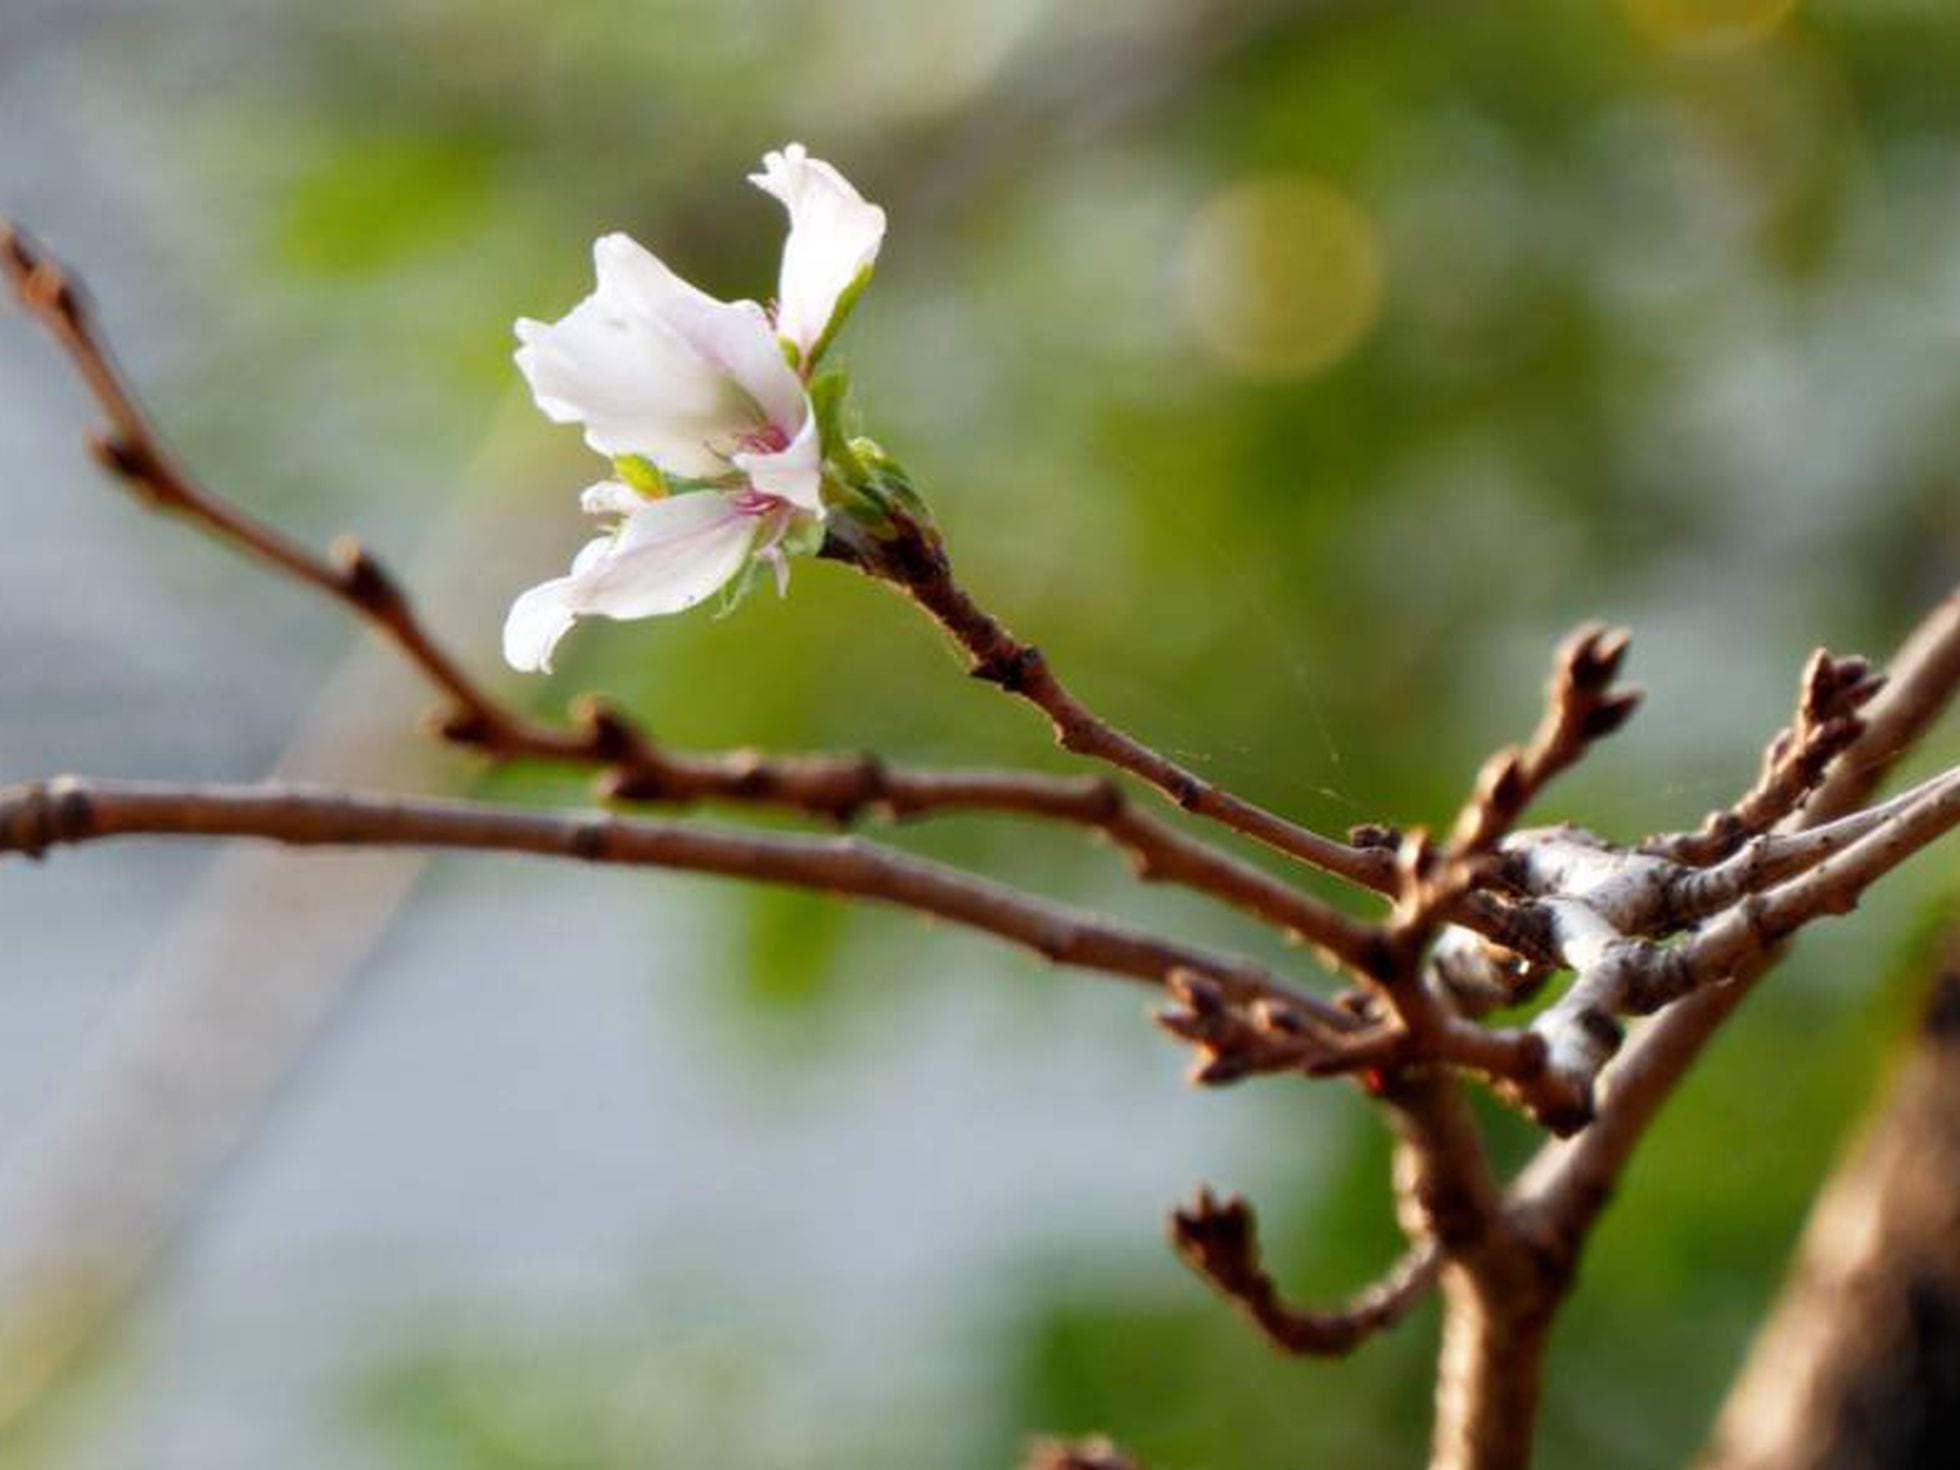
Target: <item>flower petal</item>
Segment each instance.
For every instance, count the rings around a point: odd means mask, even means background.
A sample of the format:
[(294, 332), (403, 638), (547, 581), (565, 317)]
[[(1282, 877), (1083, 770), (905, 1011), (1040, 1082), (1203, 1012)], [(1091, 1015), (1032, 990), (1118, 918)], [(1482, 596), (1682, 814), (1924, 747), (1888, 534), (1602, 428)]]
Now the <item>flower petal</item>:
[(719, 374), (708, 371), (692, 352), (647, 323), (617, 313), (595, 293), (555, 324), (519, 320), (516, 333), (523, 345), (515, 355), (540, 407), (554, 422), (584, 424), (587, 445), (603, 454), (642, 453), (673, 474), (704, 478), (724, 469), (713, 443), (734, 437), (751, 416), (742, 396)]
[(712, 365), (743, 392), (759, 412), (759, 421), (794, 435), (805, 406), (801, 383), (784, 357), (766, 313), (755, 301), (722, 302), (686, 282), (649, 251), (622, 233), (613, 233), (595, 242), (594, 255), (600, 288), (649, 319), (661, 323), (685, 341), (702, 362)]
[(588, 542), (575, 558), (571, 575), (547, 581), (522, 593), (512, 605), (503, 632), (503, 653), (508, 664), (522, 672), (550, 672), (553, 649), (575, 621), (573, 602), (581, 573), (588, 570), (612, 548), (613, 538), (605, 535)]
[(714, 492), (695, 492), (648, 503), (625, 522), (609, 554), (584, 574), (577, 611), (624, 620), (679, 612), (700, 603), (732, 579), (744, 567), (761, 525), (761, 518), (729, 496)]
[(822, 466), (822, 447), (815, 412), (807, 412), (802, 427), (783, 450), (772, 452), (743, 452), (733, 455), (733, 462), (748, 478), (757, 491), (789, 502), (798, 509), (821, 516), (823, 511), (820, 489)]
[(885, 211), (866, 202), (834, 166), (809, 156), (803, 145), (794, 143), (765, 155), (762, 172), (750, 176), (750, 181), (785, 204), (791, 227), (785, 244), (778, 289), (777, 330), (797, 346), (806, 361), (829, 329), (843, 293), (874, 264), (886, 229)]
[(628, 485), (618, 481), (601, 481), (590, 486), (580, 495), (580, 508), (585, 514), (596, 517), (629, 517), (650, 502), (648, 498)]
[(519, 320), (517, 360), (542, 410), (555, 421), (583, 423), (588, 444), (603, 455), (643, 454), (664, 470), (684, 477), (708, 477), (725, 472), (728, 453), (767, 425), (793, 436), (806, 412), (800, 383), (783, 358), (763, 311), (752, 302), (722, 303), (682, 281), (648, 252), (624, 235), (613, 234), (594, 244), (596, 289), (556, 324)]
[(580, 552), (569, 575), (534, 587), (517, 598), (505, 623), (505, 659), (521, 671), (549, 670), (552, 649), (579, 616), (601, 616), (624, 620), (678, 612), (702, 602), (739, 573), (747, 561), (764, 518), (729, 496), (714, 492), (698, 492), (643, 503), (614, 535), (595, 539)]

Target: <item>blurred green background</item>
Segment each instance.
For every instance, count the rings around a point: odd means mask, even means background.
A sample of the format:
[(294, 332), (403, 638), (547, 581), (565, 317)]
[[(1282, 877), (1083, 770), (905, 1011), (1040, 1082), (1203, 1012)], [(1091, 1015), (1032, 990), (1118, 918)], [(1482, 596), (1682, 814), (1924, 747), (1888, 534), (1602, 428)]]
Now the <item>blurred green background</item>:
[[(889, 210), (886, 254), (843, 343), (870, 431), (908, 464), (945, 525), (966, 581), (1116, 719), (1210, 775), (1315, 826), (1445, 820), (1485, 751), (1528, 728), (1551, 642), (1586, 616), (1628, 623), (1649, 706), (1547, 808), (1618, 835), (1689, 823), (1745, 785), (1811, 646), (1884, 651), (1960, 569), (1960, 15), (1930, 0), (1529, 0), (1516, 4), (823, 0), (21, 1), (0, 18), (0, 197), (86, 272), (176, 442), (220, 485), (311, 537), (355, 526), (400, 565), (443, 568), (431, 614), (487, 670), (506, 599), (565, 564), (592, 461), (528, 407), (509, 359), (514, 316), (556, 317), (587, 289), (591, 238), (622, 227), (718, 295), (767, 295), (781, 232), (778, 208), (741, 181), (765, 148), (801, 138)], [(390, 916), (330, 1034), (160, 1271), (159, 1295), (18, 1452), (35, 1465), (521, 1467), (1006, 1467), (1028, 1432), (1105, 1430), (1158, 1467), (1415, 1464), (1426, 1429), (1433, 1315), (1337, 1365), (1278, 1361), (1159, 1248), (1160, 1216), (1198, 1176), (1253, 1189), (1288, 1287), (1328, 1298), (1394, 1254), (1379, 1120), (1333, 1087), (1187, 1095), (1134, 997), (903, 919), (772, 894), (440, 862)], [(1956, 892), (1954, 858), (1936, 852), (1786, 967), (1667, 1116), (1596, 1244), (1554, 1354), (1543, 1464), (1679, 1465), (1704, 1430), (1820, 1179), (1910, 1010), (1924, 937)], [(113, 501), (71, 442), (82, 409), (24, 323), (0, 322), (10, 544), (0, 556), (0, 771), (258, 776), (294, 739), (354, 636), (329, 614)], [(581, 628), (552, 680), (512, 686), (543, 711), (601, 687), (683, 746), (866, 747), (920, 761), (1060, 763), (1036, 721), (960, 677), (929, 628), (847, 572), (802, 564), (788, 600), (754, 597), (735, 616)], [(189, 851), (0, 872), (0, 917), (22, 947), (0, 1141), (22, 1148), (189, 892)], [(1279, 956), (1258, 931), (1175, 895), (1127, 891), (1109, 853), (996, 823), (961, 820), (894, 839), (1202, 938)], [(576, 800), (570, 778), (517, 772), (492, 783), (512, 798)], [(384, 764), (407, 784), (432, 768), (405, 732)], [(1532, 1140), (1494, 1119), (1507, 1158)]]

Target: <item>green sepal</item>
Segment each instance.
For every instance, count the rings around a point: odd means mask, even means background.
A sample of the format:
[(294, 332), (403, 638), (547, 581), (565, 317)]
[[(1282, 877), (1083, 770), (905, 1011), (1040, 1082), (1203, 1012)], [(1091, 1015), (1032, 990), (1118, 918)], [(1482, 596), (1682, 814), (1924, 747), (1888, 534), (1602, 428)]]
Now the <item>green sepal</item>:
[(823, 490), (826, 506), (873, 535), (886, 536), (892, 534), (891, 520), (896, 513), (918, 524), (931, 525), (929, 510), (913, 489), (904, 468), (871, 439), (851, 432), (853, 426), (847, 374), (835, 370), (818, 375), (807, 385), (825, 456)]
[(867, 469), (870, 492), (891, 509), (902, 512), (913, 521), (928, 525), (932, 523), (931, 512), (923, 498), (917, 493), (905, 468), (868, 437), (860, 437), (852, 442), (853, 453)]
[(667, 478), (651, 460), (642, 455), (629, 453), (615, 456), (613, 462), (616, 473), (621, 481), (646, 498), (661, 499), (672, 493), (672, 488)]
[(934, 522), (928, 506), (914, 489), (905, 468), (868, 438), (858, 437), (848, 442), (848, 459), (851, 469), (847, 479), (843, 474), (842, 456), (832, 456), (832, 468), (840, 472), (835, 478), (826, 477), (831, 507), (856, 528), (878, 539), (888, 539), (899, 533), (901, 521), (913, 527), (933, 530)]
[(778, 544), (783, 553), (788, 556), (813, 555), (822, 547), (825, 531), (823, 521), (813, 516), (799, 515), (785, 532)]
[(842, 370), (834, 370), (815, 377), (808, 386), (813, 413), (816, 419), (824, 454), (836, 476), (847, 482), (861, 478), (865, 468), (857, 461), (849, 428), (849, 378)]
[(830, 318), (816, 342), (812, 346), (803, 365), (806, 372), (812, 371), (833, 342), (873, 275), (875, 265), (866, 265), (840, 292)]

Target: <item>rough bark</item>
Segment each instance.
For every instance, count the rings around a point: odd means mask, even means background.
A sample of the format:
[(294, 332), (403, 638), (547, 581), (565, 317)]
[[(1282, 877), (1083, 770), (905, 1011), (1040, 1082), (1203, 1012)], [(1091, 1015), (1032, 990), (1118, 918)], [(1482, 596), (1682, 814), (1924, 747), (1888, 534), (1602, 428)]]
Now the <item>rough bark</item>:
[(1724, 1409), (1698, 1470), (1948, 1470), (1960, 1462), (1960, 931), (1950, 938), (1920, 1033), (1881, 1109), (1823, 1191), (1812, 1213), (1781, 1298), (1760, 1333)]

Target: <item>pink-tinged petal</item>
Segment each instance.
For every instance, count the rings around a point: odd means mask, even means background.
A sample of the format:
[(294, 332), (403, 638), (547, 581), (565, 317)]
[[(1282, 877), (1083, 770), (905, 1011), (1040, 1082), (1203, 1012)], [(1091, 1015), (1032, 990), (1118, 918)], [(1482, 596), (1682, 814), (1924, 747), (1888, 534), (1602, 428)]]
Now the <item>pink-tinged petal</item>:
[(755, 301), (722, 302), (684, 281), (653, 254), (624, 234), (614, 233), (594, 243), (595, 262), (600, 288), (680, 336), (697, 356), (735, 384), (754, 406), (761, 422), (794, 434), (805, 405), (801, 382), (786, 360), (765, 312)]
[(885, 211), (866, 202), (838, 170), (824, 161), (810, 157), (801, 143), (765, 155), (762, 172), (750, 176), (750, 181), (785, 204), (791, 227), (785, 245), (778, 287), (777, 330), (795, 344), (805, 358), (826, 334), (844, 291), (875, 263), (886, 228)]
[(609, 555), (585, 576), (580, 611), (622, 620), (675, 613), (699, 604), (731, 580), (745, 565), (761, 525), (761, 518), (730, 495), (699, 491), (648, 503), (624, 524)]
[(821, 516), (823, 512), (820, 490), (822, 462), (822, 446), (814, 413), (806, 410), (802, 426), (782, 450), (741, 452), (733, 456), (733, 462), (747, 477), (757, 491), (788, 502), (800, 510)]
[(783, 357), (763, 311), (752, 302), (720, 303), (680, 279), (648, 252), (624, 235), (613, 234), (594, 244), (597, 289), (555, 324), (520, 320), (516, 360), (543, 411), (555, 421), (582, 423), (590, 446), (604, 455), (642, 454), (666, 471), (686, 477), (708, 477), (725, 471), (727, 455), (761, 428), (773, 424), (789, 435), (801, 423), (802, 387)]

